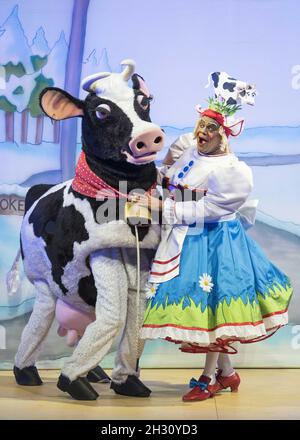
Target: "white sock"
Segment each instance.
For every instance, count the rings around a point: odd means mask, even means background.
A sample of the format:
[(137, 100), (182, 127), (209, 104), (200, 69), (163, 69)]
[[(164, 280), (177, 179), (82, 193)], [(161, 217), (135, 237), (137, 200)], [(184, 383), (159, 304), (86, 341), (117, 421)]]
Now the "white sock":
[(231, 363), (230, 357), (228, 354), (224, 353), (220, 353), (217, 361), (218, 367), (222, 371), (221, 375), (223, 376), (227, 376), (227, 377), (232, 375), (236, 372), (235, 371)]
[(216, 380), (215, 377), (215, 373), (217, 362), (219, 355), (219, 353), (217, 352), (208, 352), (206, 356), (205, 366), (202, 374), (206, 376), (211, 378), (211, 380), (210, 384), (214, 384)]

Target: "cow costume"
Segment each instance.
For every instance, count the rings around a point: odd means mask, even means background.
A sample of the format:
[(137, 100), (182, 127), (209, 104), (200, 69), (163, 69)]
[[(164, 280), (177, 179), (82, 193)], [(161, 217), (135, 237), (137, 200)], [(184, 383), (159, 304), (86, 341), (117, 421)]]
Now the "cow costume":
[[(82, 152), (76, 168), (76, 175), (74, 179), (54, 186), (40, 185), (30, 188), (26, 198), (26, 211), (21, 230), (21, 250), (26, 275), (36, 288), (36, 298), (32, 314), (23, 332), (21, 342), (16, 355), (14, 373), (18, 383), (24, 385), (38, 385), (42, 382), (34, 365), (41, 347), (57, 311), (57, 316), (61, 321), (60, 333), (65, 334), (68, 327), (66, 315), (73, 310), (85, 317), (87, 326), (81, 339), (77, 342), (77, 334), (71, 334), (69, 343), (78, 343), (71, 357), (65, 362), (58, 383), (60, 389), (69, 393), (74, 399), (93, 400), (99, 396), (84, 376), (96, 367), (108, 351), (118, 333), (122, 332), (112, 378), (112, 387), (117, 393), (138, 396), (149, 396), (150, 391), (138, 378), (137, 361), (143, 348), (137, 336), (144, 307), (145, 295), (143, 290), (153, 252), (159, 242), (160, 232), (159, 225), (150, 225), (136, 228), (127, 224), (123, 214), (128, 194), (134, 189), (151, 190), (156, 184), (157, 172), (153, 161), (158, 151), (163, 147), (164, 135), (159, 126), (152, 123), (149, 114), (151, 96), (142, 77), (134, 73), (135, 64), (131, 59), (121, 62), (124, 70), (120, 73), (101, 73), (90, 76), (82, 81), (82, 86), (88, 93), (86, 99), (82, 101), (57, 88), (47, 88), (41, 93), (40, 104), (44, 112), (53, 119), (60, 120), (75, 117), (82, 117)], [(137, 265), (136, 246), (138, 242), (140, 249), (140, 276), (141, 296), (137, 297)], [(120, 182), (126, 182), (127, 189), (120, 191)], [(114, 212), (113, 218), (108, 218), (105, 214), (110, 211)], [(127, 84), (131, 78), (133, 87)]]

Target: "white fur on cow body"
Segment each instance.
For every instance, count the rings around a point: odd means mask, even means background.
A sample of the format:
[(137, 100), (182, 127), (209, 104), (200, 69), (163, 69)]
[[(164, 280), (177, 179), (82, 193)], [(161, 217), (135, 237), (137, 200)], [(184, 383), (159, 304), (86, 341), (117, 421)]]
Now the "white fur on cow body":
[[(135, 238), (127, 224), (122, 220), (101, 224), (96, 223), (91, 206), (87, 200), (81, 199), (68, 192), (71, 180), (53, 187), (33, 204), (24, 217), (21, 232), (21, 238), (24, 257), (24, 269), (27, 276), (37, 289), (37, 295), (32, 315), (23, 333), (22, 338), (15, 360), (15, 365), (21, 369), (35, 363), (40, 349), (40, 344), (48, 332), (54, 317), (57, 298), (84, 312), (96, 311), (96, 321), (89, 326), (70, 359), (65, 364), (62, 373), (73, 380), (95, 367), (106, 353), (119, 332), (124, 331), (117, 354), (116, 367), (112, 375), (115, 382), (124, 382), (128, 375), (137, 375), (135, 368), (136, 359), (140, 356), (142, 347), (137, 347), (136, 323), (138, 319), (141, 325), (146, 301), (144, 289), (154, 251), (160, 240), (160, 225), (151, 225), (148, 233), (140, 243), (141, 251), (141, 297), (138, 311), (136, 307), (136, 283), (137, 275)], [(65, 295), (52, 277), (51, 263), (46, 252), (46, 243), (42, 238), (35, 235), (33, 225), (29, 221), (30, 216), (41, 199), (64, 187), (64, 200), (63, 207), (73, 206), (83, 215), (89, 239), (80, 243), (74, 242), (74, 255), (72, 260), (65, 265), (62, 282), (68, 291)], [(91, 274), (85, 262), (88, 256), (98, 294), (95, 309), (86, 303), (78, 293), (79, 280)], [(93, 332), (95, 340), (94, 345), (86, 342)], [(37, 329), (33, 333), (30, 329)], [(100, 293), (99, 286), (103, 287)]]
[[(122, 220), (99, 224), (95, 219), (93, 203), (70, 190), (71, 180), (52, 187), (35, 201), (24, 216), (21, 232), (21, 236), (25, 273), (37, 289), (36, 299), (31, 317), (23, 332), (20, 345), (15, 358), (15, 366), (21, 369), (35, 364), (43, 341), (47, 334), (54, 318), (57, 297), (81, 311), (90, 311), (96, 289), (95, 321), (89, 325), (70, 358), (61, 372), (72, 381), (85, 374), (99, 363), (107, 352), (117, 334), (123, 332), (117, 354), (117, 363), (113, 374), (114, 382), (125, 382), (128, 375), (138, 375), (136, 361), (140, 354), (137, 338), (137, 324), (141, 322), (146, 301), (143, 291), (152, 258), (159, 241), (160, 231), (159, 225), (152, 225), (141, 242), (141, 302), (137, 305), (136, 284), (137, 271), (136, 262), (136, 242), (129, 226)], [(49, 88), (41, 95), (41, 106), (48, 115), (59, 120), (76, 116), (83, 117), (83, 147), (85, 154), (105, 163), (115, 179), (113, 185), (117, 185), (120, 175), (107, 165), (111, 159), (116, 170), (120, 165), (123, 175), (125, 169), (132, 173), (129, 185), (137, 189), (143, 181), (141, 188), (149, 189), (156, 180), (155, 165), (143, 168), (132, 162), (126, 167), (121, 164), (124, 160), (123, 147), (133, 149), (126, 143), (144, 131), (152, 130), (153, 138), (142, 150), (149, 150), (149, 154), (138, 153), (137, 157), (145, 164), (153, 160), (150, 155), (162, 148), (163, 134), (158, 127), (150, 121), (149, 110), (140, 110), (138, 96), (146, 96), (143, 90), (139, 90), (139, 79), (133, 77), (134, 91), (127, 85), (124, 75), (134, 71), (130, 63), (122, 74), (107, 74), (101, 80), (101, 91), (90, 93), (84, 102), (77, 100), (61, 89)], [(96, 111), (102, 105), (108, 106), (119, 118), (111, 118), (111, 128), (116, 129), (116, 141), (113, 145), (105, 141), (110, 137)], [(87, 296), (79, 295), (79, 282), (88, 277), (92, 284), (84, 284), (84, 288), (92, 287), (92, 301), (87, 301)], [(74, 216), (74, 237), (72, 226)]]
[[(88, 276), (90, 272), (86, 265), (86, 258), (100, 249), (123, 247), (135, 249), (136, 245), (135, 238), (127, 224), (121, 220), (100, 224), (95, 221), (93, 211), (88, 200), (76, 198), (69, 190), (72, 180), (56, 185), (49, 190), (33, 204), (24, 217), (21, 229), (21, 237), (24, 256), (24, 269), (27, 277), (34, 284), (43, 281), (48, 285), (52, 293), (57, 297), (82, 310), (90, 311), (91, 307), (78, 296), (78, 284), (81, 278)], [(89, 236), (89, 239), (80, 243), (74, 243), (74, 256), (72, 261), (68, 262), (64, 269), (64, 273), (62, 277), (62, 281), (68, 291), (65, 295), (59, 286), (53, 279), (51, 271), (51, 263), (45, 249), (46, 244), (42, 237), (38, 237), (34, 234), (33, 225), (28, 221), (31, 215), (39, 201), (50, 194), (55, 192), (64, 187), (64, 200), (63, 207), (73, 206), (83, 215), (85, 222), (85, 227)], [(159, 225), (152, 225), (140, 245), (141, 249), (155, 249), (159, 243), (160, 237), (160, 229)]]

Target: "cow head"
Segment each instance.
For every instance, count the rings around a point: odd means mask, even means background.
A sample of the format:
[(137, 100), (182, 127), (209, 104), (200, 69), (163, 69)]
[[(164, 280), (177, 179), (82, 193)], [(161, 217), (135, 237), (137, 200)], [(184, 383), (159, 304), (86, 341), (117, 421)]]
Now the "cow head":
[[(44, 112), (53, 119), (60, 120), (75, 117), (82, 117), (82, 133), (83, 151), (99, 159), (108, 159), (116, 161), (126, 161), (135, 165), (141, 165), (149, 163), (155, 160), (157, 152), (163, 148), (164, 134), (158, 125), (152, 123), (150, 117), (150, 102), (152, 98), (142, 77), (134, 73), (135, 64), (133, 60), (125, 60), (120, 64), (124, 67), (122, 73), (115, 73), (103, 72), (89, 76), (82, 81), (82, 88), (89, 93), (84, 101), (75, 98), (63, 90), (56, 88), (47, 88), (41, 93), (40, 104)], [(132, 80), (132, 88), (127, 84), (130, 79)]]
[(238, 93), (238, 97), (242, 103), (250, 105), (254, 105), (255, 103), (255, 98), (257, 94), (256, 87), (254, 84), (250, 84), (246, 83), (237, 86)]

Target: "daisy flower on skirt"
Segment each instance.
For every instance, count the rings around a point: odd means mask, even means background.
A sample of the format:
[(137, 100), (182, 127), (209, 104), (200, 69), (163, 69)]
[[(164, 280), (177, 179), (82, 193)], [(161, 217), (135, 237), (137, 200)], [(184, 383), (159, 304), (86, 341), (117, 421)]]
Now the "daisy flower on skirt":
[(150, 283), (149, 282), (146, 286), (146, 297), (147, 299), (151, 299), (154, 298), (155, 295), (158, 287), (158, 284)]
[(212, 282), (212, 277), (206, 273), (205, 273), (199, 277), (199, 285), (203, 290), (204, 291), (210, 293), (214, 285)]

